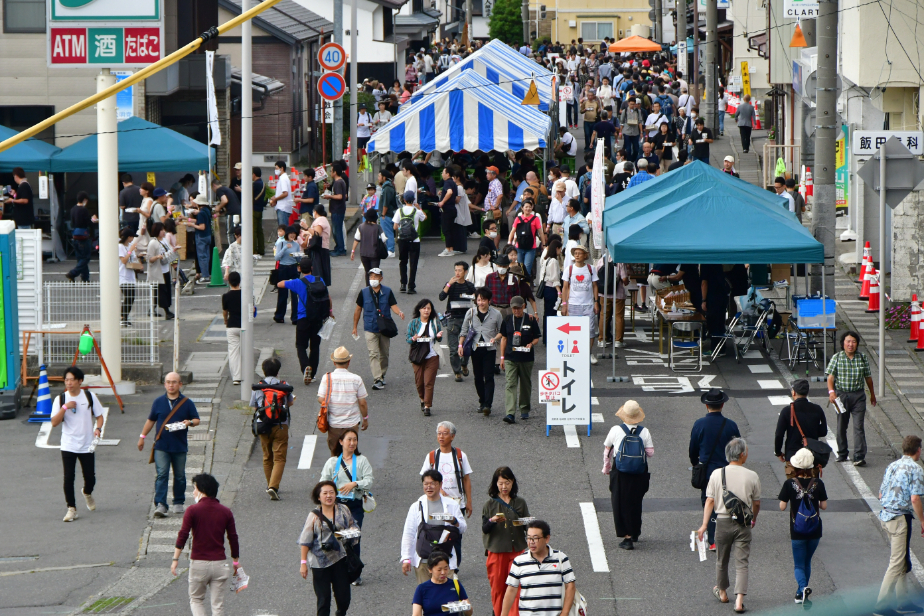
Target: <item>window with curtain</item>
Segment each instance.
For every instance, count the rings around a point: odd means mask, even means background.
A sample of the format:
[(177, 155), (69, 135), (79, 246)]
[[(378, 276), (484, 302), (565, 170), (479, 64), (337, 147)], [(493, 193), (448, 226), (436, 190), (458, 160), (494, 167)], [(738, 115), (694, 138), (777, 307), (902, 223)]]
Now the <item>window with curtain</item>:
[(607, 37), (613, 37), (613, 22), (581, 22), (581, 37), (587, 42), (601, 41)]
[(7, 33), (44, 33), (46, 29), (46, 0), (3, 0), (3, 31)]

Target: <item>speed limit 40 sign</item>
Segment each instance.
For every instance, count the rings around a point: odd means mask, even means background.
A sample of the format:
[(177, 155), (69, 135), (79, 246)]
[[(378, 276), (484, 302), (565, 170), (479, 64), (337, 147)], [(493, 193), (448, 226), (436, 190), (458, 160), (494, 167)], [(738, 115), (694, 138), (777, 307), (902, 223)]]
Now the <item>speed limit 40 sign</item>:
[(342, 46), (337, 43), (331, 42), (323, 45), (318, 52), (318, 61), (321, 67), (327, 71), (339, 71), (345, 63), (346, 59), (346, 55)]

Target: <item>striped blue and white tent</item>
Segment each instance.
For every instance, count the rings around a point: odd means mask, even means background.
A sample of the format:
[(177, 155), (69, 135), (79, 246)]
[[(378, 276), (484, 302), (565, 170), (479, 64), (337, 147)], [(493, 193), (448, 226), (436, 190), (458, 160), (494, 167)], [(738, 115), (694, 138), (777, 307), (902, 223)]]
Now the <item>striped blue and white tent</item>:
[(552, 97), (552, 73), (547, 69), (533, 60), (524, 56), (499, 40), (495, 39), (417, 90), (412, 96), (409, 102), (414, 105), (432, 91), (439, 88), (463, 72), (473, 71), (505, 90), (521, 101), (529, 88), (531, 76), (534, 74), (540, 101), (539, 110), (548, 111)]
[(465, 71), (405, 112), (397, 116), (375, 133), (367, 146), (367, 152), (438, 151), (498, 151), (546, 148), (552, 127), (550, 118), (533, 107), (521, 105), (520, 100), (473, 71)]

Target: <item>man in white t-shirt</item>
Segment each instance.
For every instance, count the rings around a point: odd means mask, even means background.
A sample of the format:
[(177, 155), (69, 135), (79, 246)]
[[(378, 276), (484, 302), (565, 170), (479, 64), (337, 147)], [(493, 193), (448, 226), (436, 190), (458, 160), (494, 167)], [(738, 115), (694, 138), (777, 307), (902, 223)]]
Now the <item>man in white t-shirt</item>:
[(78, 518), (76, 508), (74, 487), (76, 464), (79, 459), (84, 480), (84, 486), (82, 490), (88, 510), (94, 511), (96, 507), (92, 492), (96, 482), (95, 473), (95, 449), (94, 440), (100, 436), (104, 421), (102, 405), (95, 394), (87, 390), (81, 391), (84, 374), (82, 370), (75, 366), (70, 366), (64, 370), (65, 393), (55, 397), (52, 404), (51, 423), (52, 427), (62, 425), (60, 450), (64, 468), (64, 488), (67, 510), (63, 522), (71, 522)]
[(459, 449), (451, 447), (456, 434), (456, 427), (451, 422), (443, 421), (437, 425), (437, 439), (440, 447), (428, 454), (421, 469), (420, 474), (432, 469), (440, 472), (443, 478), (441, 494), (458, 502), (460, 507), (469, 518), (473, 512), (471, 479), (472, 469), (469, 463), (467, 455)]
[(572, 199), (578, 199), (580, 196), (580, 192), (577, 184), (571, 177), (571, 170), (566, 166), (560, 167), (561, 175), (560, 181), (564, 183), (565, 189), (565, 200), (562, 202), (566, 204)]
[[(402, 197), (404, 205), (397, 210), (392, 219), (399, 253), (399, 267), (401, 284), (400, 291), (410, 294), (416, 294), (416, 275), (420, 253), (419, 224), (426, 219), (426, 215), (416, 202), (416, 194), (412, 191), (406, 191)], [(408, 266), (410, 262), (410, 273), (408, 276)]]
[(366, 104), (360, 103), (357, 121), (357, 143), (358, 149), (365, 149), (366, 145), (371, 138), (372, 118), (368, 112)]
[(285, 173), (287, 166), (284, 161), (277, 161), (275, 164), (275, 170), (277, 178), (276, 186), (274, 195), (270, 200), (270, 204), (275, 208), (278, 225), (286, 225), (294, 207), (294, 202), (289, 176)]
[[(561, 312), (563, 316), (589, 316), (590, 345), (593, 349), (595, 339), (598, 334), (598, 320), (595, 316), (599, 313), (598, 276), (597, 271), (587, 261), (589, 254), (586, 248), (579, 244), (569, 249), (575, 261), (563, 270), (562, 277)], [(592, 353), (590, 357), (591, 364), (597, 365), (597, 357)]]

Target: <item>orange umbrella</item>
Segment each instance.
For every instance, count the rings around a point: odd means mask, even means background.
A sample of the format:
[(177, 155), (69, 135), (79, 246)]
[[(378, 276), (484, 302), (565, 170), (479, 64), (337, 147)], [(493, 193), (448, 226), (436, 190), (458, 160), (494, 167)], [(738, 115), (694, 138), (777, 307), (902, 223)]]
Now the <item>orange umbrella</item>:
[(639, 36), (632, 36), (609, 45), (609, 52), (658, 52), (662, 50), (659, 44)]

